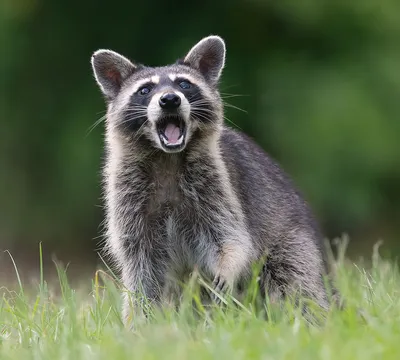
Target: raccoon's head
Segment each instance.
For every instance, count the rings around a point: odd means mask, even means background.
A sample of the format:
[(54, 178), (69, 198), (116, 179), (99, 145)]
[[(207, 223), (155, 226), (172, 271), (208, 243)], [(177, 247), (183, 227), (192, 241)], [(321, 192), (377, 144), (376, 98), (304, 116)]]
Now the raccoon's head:
[(192, 141), (206, 137), (216, 133), (222, 124), (222, 115), (223, 107), (217, 86), (225, 61), (225, 43), (219, 36), (210, 36), (203, 39), (192, 48), (184, 58), (172, 65), (154, 68), (132, 63), (126, 58), (110, 50), (97, 50), (92, 57), (92, 65), (95, 77), (108, 103), (108, 126), (123, 135), (124, 139), (152, 146), (167, 152), (180, 152)]

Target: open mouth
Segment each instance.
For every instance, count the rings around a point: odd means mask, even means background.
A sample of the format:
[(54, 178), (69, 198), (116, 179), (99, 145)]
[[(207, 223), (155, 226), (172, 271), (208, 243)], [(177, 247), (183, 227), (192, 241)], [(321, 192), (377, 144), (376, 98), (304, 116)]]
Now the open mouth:
[(184, 145), (186, 132), (186, 128), (183, 119), (178, 116), (168, 116), (161, 119), (157, 125), (157, 129), (160, 140), (163, 147), (170, 150), (181, 149)]

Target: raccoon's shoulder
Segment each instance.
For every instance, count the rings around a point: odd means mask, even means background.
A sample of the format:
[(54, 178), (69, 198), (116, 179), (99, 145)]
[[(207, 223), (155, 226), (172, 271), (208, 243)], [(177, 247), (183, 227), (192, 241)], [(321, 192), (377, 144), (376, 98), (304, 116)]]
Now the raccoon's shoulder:
[(292, 188), (292, 183), (289, 177), (276, 161), (271, 157), (252, 139), (247, 135), (237, 130), (224, 126), (220, 140), (220, 147), (223, 159), (228, 167), (230, 173), (236, 177), (246, 178), (250, 181), (261, 183), (268, 178), (268, 182), (272, 182), (281, 187)]
[(249, 136), (238, 130), (225, 126), (224, 126), (221, 134), (220, 143), (221, 150), (224, 158), (229, 161), (233, 161), (245, 164), (256, 164), (274, 167), (278, 167), (277, 163), (272, 158)]
[(263, 151), (253, 139), (244, 133), (238, 130), (232, 128), (225, 125), (223, 128), (221, 135), (221, 143), (222, 149), (227, 156), (230, 148), (234, 152), (238, 151), (243, 152), (253, 152), (260, 153), (259, 156), (267, 156)]

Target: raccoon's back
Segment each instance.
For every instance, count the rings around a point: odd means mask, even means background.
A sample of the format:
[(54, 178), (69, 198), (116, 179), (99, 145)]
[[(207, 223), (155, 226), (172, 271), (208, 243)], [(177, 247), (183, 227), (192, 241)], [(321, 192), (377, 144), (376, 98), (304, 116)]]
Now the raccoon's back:
[(302, 231), (308, 233), (320, 245), (321, 237), (315, 221), (308, 206), (287, 175), (255, 142), (245, 135), (229, 128), (225, 127), (222, 133), (220, 142), (223, 158), (227, 166), (231, 181), (240, 200), (247, 222), (252, 237), (261, 241), (282, 241), (286, 235), (295, 231)]

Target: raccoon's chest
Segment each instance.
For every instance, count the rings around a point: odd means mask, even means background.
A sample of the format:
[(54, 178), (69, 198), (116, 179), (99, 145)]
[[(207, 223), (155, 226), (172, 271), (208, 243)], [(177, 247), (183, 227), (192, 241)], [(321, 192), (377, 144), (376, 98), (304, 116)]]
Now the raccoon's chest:
[(179, 174), (177, 161), (173, 159), (167, 159), (161, 160), (151, 169), (150, 178), (149, 214), (155, 214), (161, 211), (164, 216), (171, 212), (182, 204), (183, 199), (183, 195), (179, 185)]
[(149, 204), (150, 212), (165, 211), (168, 209), (171, 210), (176, 209), (182, 202), (182, 194), (176, 181), (176, 180), (171, 177), (166, 176), (164, 179), (157, 180), (153, 185), (153, 190), (150, 196), (150, 200)]

